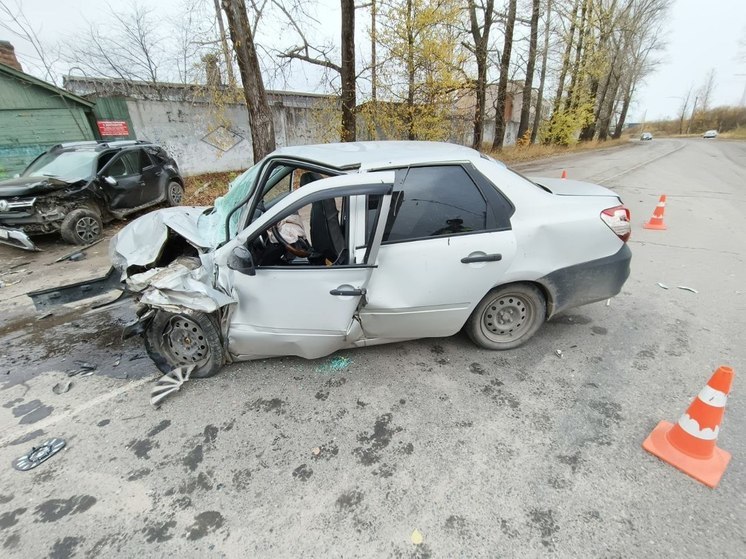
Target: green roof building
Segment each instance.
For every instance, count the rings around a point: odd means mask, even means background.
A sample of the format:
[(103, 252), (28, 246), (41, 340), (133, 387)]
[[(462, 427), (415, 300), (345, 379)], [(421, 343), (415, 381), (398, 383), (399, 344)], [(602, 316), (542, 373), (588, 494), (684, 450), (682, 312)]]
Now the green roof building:
[(0, 178), (6, 178), (22, 171), (31, 160), (51, 146), (58, 143), (98, 139), (93, 112), (93, 103), (44, 81), (36, 78), (8, 65), (0, 63)]

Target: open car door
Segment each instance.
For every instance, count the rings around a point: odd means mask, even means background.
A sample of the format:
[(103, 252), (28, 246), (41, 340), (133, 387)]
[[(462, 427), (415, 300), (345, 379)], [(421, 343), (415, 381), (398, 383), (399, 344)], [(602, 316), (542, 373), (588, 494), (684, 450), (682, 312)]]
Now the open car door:
[[(362, 331), (355, 317), (359, 304), (364, 300), (382, 236), (395, 177), (394, 171), (343, 175), (316, 181), (292, 192), (257, 219), (235, 238), (217, 251), (215, 261), (219, 286), (239, 302), (232, 309), (228, 319), (227, 343), (229, 352), (238, 359), (291, 355), (317, 358), (352, 345), (362, 337)], [(367, 210), (367, 197), (379, 197), (379, 211), (372, 217)], [(280, 232), (284, 223), (295, 225), (303, 223), (303, 235), (296, 229), (293, 235)], [(362, 218), (375, 220), (367, 234), (357, 224)]]

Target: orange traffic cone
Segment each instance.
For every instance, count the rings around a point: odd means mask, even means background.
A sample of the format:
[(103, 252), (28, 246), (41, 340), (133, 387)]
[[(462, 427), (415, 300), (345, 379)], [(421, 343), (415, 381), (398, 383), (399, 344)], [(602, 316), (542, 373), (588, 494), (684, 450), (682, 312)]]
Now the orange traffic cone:
[(716, 444), (727, 398), (731, 388), (734, 372), (730, 367), (721, 366), (715, 372), (707, 384), (675, 425), (662, 420), (643, 443), (644, 449), (711, 488), (717, 486), (731, 458), (731, 454), (717, 447)]
[(567, 179), (567, 172), (564, 168), (561, 175), (561, 179)]
[(663, 230), (667, 229), (664, 223), (663, 217), (664, 217), (666, 198), (666, 194), (661, 195), (658, 203), (649, 222), (645, 223), (642, 227), (646, 229)]

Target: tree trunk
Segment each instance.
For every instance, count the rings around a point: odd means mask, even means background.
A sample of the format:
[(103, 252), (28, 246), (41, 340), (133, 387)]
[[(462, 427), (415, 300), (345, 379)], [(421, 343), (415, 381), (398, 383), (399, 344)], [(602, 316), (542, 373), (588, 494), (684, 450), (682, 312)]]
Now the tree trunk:
[(229, 50), (220, 6), (220, 0), (214, 0), (214, 4), (215, 8), (222, 50), (225, 62), (228, 81), (229, 86), (232, 88), (236, 86), (235, 77), (233, 71), (232, 61)]
[(342, 132), (341, 137), (342, 142), (351, 142), (356, 140), (356, 120), (355, 116), (356, 98), (355, 51), (354, 31), (355, 27), (355, 8), (353, 0), (341, 0), (341, 13), (342, 17), (341, 32), (341, 73)]
[(614, 76), (611, 86), (611, 93), (607, 95), (606, 105), (602, 111), (598, 126), (598, 137), (599, 141), (606, 141), (608, 137), (611, 118), (618, 93), (620, 84), (618, 76)]
[(564, 84), (569, 68), (574, 36), (577, 25), (577, 15), (580, 0), (575, 0), (572, 13), (572, 18), (570, 27), (568, 40), (563, 57), (563, 61), (558, 82), (558, 86), (554, 102), (553, 113), (559, 112), (562, 96), (564, 88)]
[(618, 139), (621, 137), (628, 110), (630, 105), (634, 89), (631, 82), (624, 96), (622, 108), (620, 114), (615, 130), (612, 136), (613, 139)]
[(228, 20), (228, 25), (239, 67), (249, 118), (249, 122), (251, 133), (254, 163), (258, 161), (271, 152), (275, 150), (276, 145), (272, 113), (269, 106), (251, 30), (243, 0), (222, 0), (222, 4)]
[(497, 97), (495, 105), (496, 114), (495, 121), (495, 133), (492, 148), (497, 150), (502, 149), (506, 127), (505, 116), (505, 110), (509, 70), (514, 28), (516, 16), (516, 8), (517, 0), (510, 0), (505, 32), (504, 44), (500, 67), (500, 76), (498, 86)]
[(576, 48), (575, 57), (571, 79), (567, 97), (565, 101), (565, 110), (569, 110), (574, 104), (575, 91), (577, 83), (580, 78), (581, 59), (586, 31), (586, 25), (589, 0), (584, 0), (581, 12), (581, 19), (580, 23), (578, 43)]
[(544, 40), (544, 47), (542, 57), (542, 62), (535, 114), (531, 137), (531, 144), (535, 143), (537, 138), (538, 132), (540, 126), (543, 106), (543, 96), (546, 76), (550, 29), (551, 15), (551, 0), (547, 0), (546, 24)]
[(518, 139), (522, 138), (528, 129), (529, 123), (532, 93), (533, 77), (535, 65), (538, 35), (538, 24), (540, 8), (540, 0), (533, 0), (533, 5), (530, 28), (530, 39), (527, 66), (522, 98), (522, 105), (519, 126), (517, 134)]
[(483, 141), (487, 77), (487, 58), (489, 46), (489, 36), (493, 20), (494, 0), (487, 0), (484, 10), (484, 17), (482, 30), (480, 31), (476, 13), (476, 5), (474, 0), (469, 0), (469, 10), (472, 38), (474, 42), (475, 58), (477, 66), (477, 79), (475, 95), (476, 99), (472, 148), (479, 150)]
[(414, 128), (415, 115), (414, 117), (415, 80), (414, 49), (413, 16), (413, 0), (407, 0), (406, 30), (407, 36), (407, 75), (408, 79), (407, 100), (407, 112), (406, 116), (407, 130), (407, 137), (410, 141), (416, 139)]

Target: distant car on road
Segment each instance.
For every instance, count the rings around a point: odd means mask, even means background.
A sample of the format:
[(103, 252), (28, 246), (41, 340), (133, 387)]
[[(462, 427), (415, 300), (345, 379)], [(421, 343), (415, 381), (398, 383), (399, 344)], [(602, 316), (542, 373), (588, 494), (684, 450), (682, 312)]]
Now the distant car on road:
[(91, 141), (56, 145), (40, 155), (17, 177), (0, 181), (0, 242), (26, 250), (37, 250), (29, 236), (59, 232), (64, 240), (70, 243), (84, 245), (95, 241), (102, 235), (104, 223), (165, 201), (174, 206), (179, 205), (183, 197), (183, 181), (175, 161), (159, 146), (143, 141), (125, 141), (103, 142)]
[(718, 134), (717, 131), (718, 130), (708, 130), (703, 134), (703, 138), (707, 139), (710, 138), (716, 138)]
[(341, 349), (420, 338), (452, 336), (463, 328), (478, 346), (494, 350), (513, 349), (530, 339), (546, 319), (563, 310), (615, 296), (629, 276), (631, 253), (626, 243), (630, 233), (629, 212), (616, 193), (596, 184), (564, 179), (521, 177), (500, 162), (467, 147), (435, 142), (362, 142), (286, 147), (272, 153), (236, 179), (214, 208), (169, 208), (146, 214), (124, 227), (111, 241), (110, 256), (127, 288), (140, 303), (140, 322), (128, 326), (129, 332), (144, 332), (146, 349), (164, 373), (178, 366), (196, 366), (192, 377), (212, 376), (226, 362), (287, 355), (317, 358)]
[(648, 132), (644, 132), (641, 136), (641, 141), (653, 140), (653, 136), (652, 133)]

